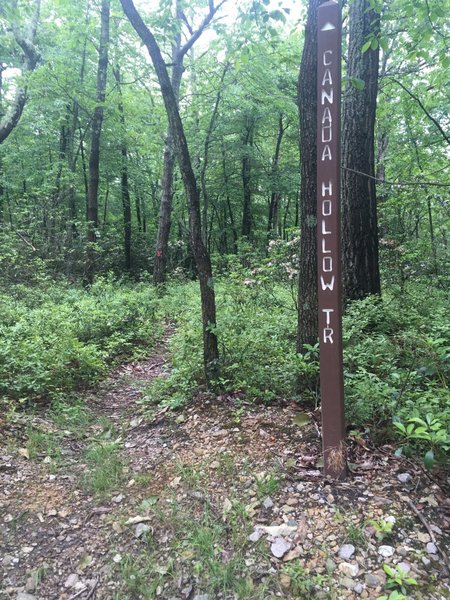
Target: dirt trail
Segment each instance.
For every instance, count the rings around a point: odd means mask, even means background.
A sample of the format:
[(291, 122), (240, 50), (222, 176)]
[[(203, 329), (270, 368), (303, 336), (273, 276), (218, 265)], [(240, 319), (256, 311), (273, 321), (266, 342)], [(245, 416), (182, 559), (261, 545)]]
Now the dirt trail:
[[(30, 432), (29, 421), (21, 416), (3, 427), (0, 449), (0, 595), (1, 600), (118, 600), (150, 598), (195, 600), (293, 598), (379, 598), (390, 580), (382, 565), (405, 569), (418, 584), (406, 584), (408, 598), (449, 598), (449, 578), (440, 550), (445, 550), (450, 519), (448, 498), (441, 482), (430, 479), (420, 467), (392, 456), (392, 448), (374, 452), (361, 437), (349, 441), (353, 473), (347, 482), (333, 483), (323, 479), (317, 463), (320, 458), (319, 424), (312, 418), (302, 427), (293, 420), (300, 410), (294, 402), (255, 406), (247, 404), (241, 394), (226, 396), (198, 395), (182, 413), (173, 414), (157, 407), (149, 418), (140, 402), (147, 385), (170, 370), (167, 341), (172, 331), (169, 326), (165, 338), (146, 360), (118, 367), (98, 389), (84, 397), (96, 417), (80, 435), (62, 431), (43, 413), (33, 419), (33, 429), (57, 435), (62, 448), (57, 461), (42, 455), (28, 459), (26, 448)], [(100, 495), (86, 487), (86, 478), (92, 477), (98, 464), (112, 458), (116, 461), (106, 462), (106, 473), (117, 470), (118, 482)], [(87, 457), (86, 448), (117, 450), (92, 464)], [(420, 521), (411, 508), (411, 502), (425, 520)]]

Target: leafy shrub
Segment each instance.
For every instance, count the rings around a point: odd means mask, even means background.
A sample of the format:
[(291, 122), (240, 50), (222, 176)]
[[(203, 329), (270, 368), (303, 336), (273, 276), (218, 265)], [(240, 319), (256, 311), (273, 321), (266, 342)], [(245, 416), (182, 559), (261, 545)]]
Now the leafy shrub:
[(148, 349), (160, 332), (156, 313), (157, 301), (152, 289), (142, 285), (128, 286), (104, 279), (97, 282), (90, 290), (54, 284), (50, 286), (25, 290), (21, 287), (1, 296), (2, 302), (0, 332), (0, 397), (23, 401), (58, 398), (60, 394), (93, 384), (105, 374), (108, 364), (118, 355), (126, 357)]
[(449, 396), (446, 384), (450, 371), (450, 329), (446, 294), (439, 290), (416, 284), (403, 288), (402, 295), (386, 294), (383, 302), (376, 298), (369, 298), (352, 303), (344, 319), (344, 352), (346, 400), (348, 419), (358, 426), (380, 427), (388, 424), (394, 416), (401, 421), (423, 416), (428, 413), (439, 417), (443, 427), (448, 429), (450, 423)]

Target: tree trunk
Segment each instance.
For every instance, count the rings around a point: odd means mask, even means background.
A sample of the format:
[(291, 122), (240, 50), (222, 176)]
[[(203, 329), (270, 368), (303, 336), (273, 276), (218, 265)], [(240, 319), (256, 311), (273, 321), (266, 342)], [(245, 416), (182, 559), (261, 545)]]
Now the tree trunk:
[(281, 144), (286, 127), (283, 124), (283, 113), (279, 114), (278, 132), (274, 156), (272, 161), (271, 178), (271, 183), (272, 189), (269, 207), (268, 223), (267, 230), (269, 234), (276, 228), (279, 204), (280, 196), (280, 192), (278, 191), (279, 183), (279, 175), (278, 171), (280, 154)]
[(249, 238), (251, 233), (252, 224), (251, 201), (251, 167), (252, 159), (251, 155), (252, 151), (254, 134), (255, 120), (253, 115), (248, 115), (246, 120), (245, 129), (243, 137), (242, 177), (243, 187), (243, 204), (242, 227), (241, 232), (242, 236)]
[[(163, 167), (162, 184), (157, 237), (154, 261), (153, 280), (154, 285), (162, 284), (165, 281), (166, 275), (168, 255), (168, 247), (171, 225), (171, 221), (173, 194), (173, 183), (175, 160), (175, 155), (173, 145), (173, 137), (169, 127), (166, 138), (163, 161)], [(172, 59), (173, 65), (171, 79), (171, 84), (178, 108), (180, 88), (183, 70), (183, 57), (179, 57), (181, 45), (181, 35), (179, 31), (176, 36), (175, 44), (172, 47)], [(177, 18), (181, 18), (178, 12), (180, 10), (177, 2)]]
[(92, 121), (92, 134), (89, 164), (88, 204), (87, 209), (88, 229), (87, 236), (88, 244), (85, 276), (87, 283), (91, 284), (94, 280), (96, 253), (95, 246), (97, 237), (98, 221), (98, 198), (100, 153), (100, 141), (104, 110), (103, 105), (105, 101), (107, 76), (109, 34), (110, 0), (102, 0), (101, 9), (101, 27), (97, 76), (96, 97), (97, 102)]
[[(164, 161), (162, 183), (162, 190), (156, 248), (155, 250), (153, 280), (155, 285), (165, 282), (168, 254), (168, 246), (170, 231), (173, 194), (173, 179), (175, 156), (174, 146), (177, 142), (173, 138), (173, 132), (171, 132), (169, 123), (169, 130), (167, 134), (164, 155)], [(179, 93), (184, 66), (184, 56), (193, 46), (213, 18), (220, 5), (214, 7), (214, 0), (208, 0), (209, 11), (198, 28), (194, 31), (188, 22), (183, 10), (181, 0), (176, 0), (176, 10), (177, 30), (175, 42), (172, 47), (172, 76), (170, 82), (178, 110)], [(185, 44), (181, 46), (181, 29), (183, 22), (187, 25), (190, 35)], [(135, 11), (136, 15), (140, 18), (132, 2), (127, 1), (121, 4), (130, 20), (126, 7)], [(144, 29), (146, 24), (142, 23)]]
[(203, 352), (206, 378), (209, 384), (218, 375), (219, 359), (217, 337), (214, 331), (216, 320), (216, 311), (215, 296), (210, 258), (203, 243), (201, 233), (200, 202), (199, 193), (181, 118), (178, 109), (177, 100), (159, 47), (152, 33), (145, 25), (131, 0), (120, 0), (124, 11), (136, 31), (147, 48), (153, 63), (158, 78), (169, 123), (169, 127), (172, 132), (175, 152), (177, 157), (188, 201), (190, 241), (198, 272), (201, 296), (203, 331)]
[[(357, 78), (365, 82), (362, 90), (348, 84), (343, 100), (342, 160), (343, 164), (342, 181), (343, 223), (343, 269), (344, 293), (347, 301), (365, 297), (370, 294), (379, 294), (381, 290), (380, 286), (376, 192), (375, 180), (371, 178), (375, 171), (374, 144), (374, 134), (378, 80), (379, 48), (369, 49), (364, 53), (360, 50), (368, 38), (379, 35), (380, 15), (371, 9), (370, 0), (355, 0), (350, 4), (349, 19), (348, 75), (350, 79)], [(353, 172), (365, 173), (371, 177)]]
[(124, 256), (125, 270), (130, 272), (132, 264), (132, 259), (131, 252), (132, 242), (131, 237), (132, 233), (131, 228), (131, 203), (129, 187), (128, 166), (128, 153), (126, 137), (126, 126), (121, 86), (122, 84), (121, 76), (119, 66), (112, 70), (118, 86), (119, 97), (118, 108), (121, 127), (121, 189), (123, 216), (124, 246)]
[(317, 343), (318, 333), (317, 260), (316, 225), (317, 224), (316, 197), (317, 184), (316, 179), (317, 157), (316, 143), (317, 79), (316, 73), (317, 53), (317, 8), (324, 0), (309, 0), (308, 13), (305, 31), (305, 39), (298, 82), (298, 101), (300, 125), (300, 145), (301, 177), (299, 201), (300, 207), (299, 213), (301, 235), (300, 244), (300, 259), (297, 346), (297, 351), (302, 354), (305, 349), (305, 344), (312, 345)]
[(201, 186), (203, 198), (203, 208), (202, 223), (203, 229), (202, 234), (205, 245), (207, 245), (208, 235), (208, 215), (209, 201), (208, 192), (206, 184), (206, 175), (209, 159), (209, 149), (217, 118), (219, 107), (223, 89), (223, 85), (226, 74), (230, 67), (230, 63), (227, 62), (222, 72), (219, 84), (219, 89), (216, 96), (214, 107), (206, 135), (204, 145), (204, 152), (200, 176)]
[(229, 189), (229, 177), (226, 166), (226, 157), (225, 146), (223, 137), (221, 141), (222, 157), (222, 166), (224, 182), (224, 189), (226, 198), (226, 202), (230, 219), (230, 223), (232, 231), (233, 241), (233, 253), (237, 255), (238, 249), (238, 236), (237, 229), (235, 223), (234, 216), (231, 204)]

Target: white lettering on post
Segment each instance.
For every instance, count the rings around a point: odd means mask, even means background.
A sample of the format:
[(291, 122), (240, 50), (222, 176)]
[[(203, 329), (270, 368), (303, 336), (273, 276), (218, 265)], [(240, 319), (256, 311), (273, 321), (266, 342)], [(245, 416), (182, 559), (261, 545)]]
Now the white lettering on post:
[(321, 161), (323, 162), (326, 160), (332, 160), (332, 156), (330, 147), (328, 146), (330, 145), (325, 145), (325, 146), (322, 153)]
[(332, 195), (332, 182), (330, 181), (329, 180), (328, 185), (324, 182), (322, 182), (322, 197), (326, 196), (327, 195)]
[[(333, 53), (333, 51), (331, 50), (325, 50), (323, 54), (323, 64), (324, 66), (328, 66), (332, 64), (331, 57), (331, 56)], [(330, 60), (328, 60), (328, 56), (330, 55)]]

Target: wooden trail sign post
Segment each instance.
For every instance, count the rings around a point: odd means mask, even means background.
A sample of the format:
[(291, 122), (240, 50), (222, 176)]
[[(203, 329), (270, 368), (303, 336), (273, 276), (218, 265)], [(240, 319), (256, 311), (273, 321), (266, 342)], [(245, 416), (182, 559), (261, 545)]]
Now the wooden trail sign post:
[(340, 106), (341, 84), (341, 10), (338, 2), (331, 0), (318, 7), (317, 99), (317, 235), (319, 331), (320, 353), (320, 380), (322, 415), (322, 430), (324, 461), (324, 475), (340, 479), (346, 475), (346, 463), (344, 441), (345, 429), (342, 351), (342, 303), (340, 225)]

